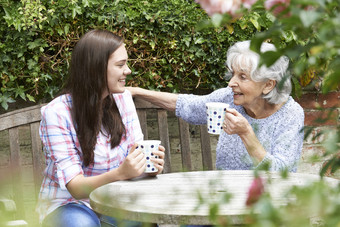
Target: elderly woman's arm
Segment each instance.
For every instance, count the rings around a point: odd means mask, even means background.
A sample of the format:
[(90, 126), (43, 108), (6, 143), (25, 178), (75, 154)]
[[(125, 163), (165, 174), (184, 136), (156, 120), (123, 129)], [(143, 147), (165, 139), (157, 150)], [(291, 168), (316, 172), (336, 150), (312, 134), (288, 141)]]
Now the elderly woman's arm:
[(143, 99), (161, 107), (170, 111), (175, 111), (177, 117), (180, 117), (186, 121), (192, 124), (206, 124), (206, 108), (205, 103), (210, 102), (218, 102), (231, 103), (232, 96), (231, 95), (231, 88), (225, 88), (219, 89), (207, 95), (180, 94), (169, 93), (165, 92), (161, 92), (148, 90), (136, 87), (126, 87), (131, 93), (135, 97)]
[(178, 94), (163, 92), (148, 90), (137, 87), (126, 87), (131, 93), (133, 97), (138, 97), (150, 102), (163, 108), (170, 111), (175, 111), (176, 107), (177, 97), (178, 99)]

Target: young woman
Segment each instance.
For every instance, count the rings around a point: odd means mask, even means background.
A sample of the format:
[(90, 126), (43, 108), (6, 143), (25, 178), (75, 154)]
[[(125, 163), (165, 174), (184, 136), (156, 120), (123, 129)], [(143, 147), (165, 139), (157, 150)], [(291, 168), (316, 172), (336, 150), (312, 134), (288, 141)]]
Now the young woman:
[[(79, 41), (73, 50), (69, 77), (65, 89), (65, 93), (52, 101), (41, 109), (42, 117), (40, 128), (40, 134), (44, 147), (46, 166), (37, 209), (40, 215), (43, 226), (60, 226), (64, 227), (79, 226), (85, 227), (90, 226), (100, 226), (107, 222), (111, 226), (115, 226), (115, 219), (96, 214), (90, 207), (88, 197), (91, 191), (100, 186), (111, 182), (133, 178), (143, 174), (146, 164), (146, 160), (142, 152), (135, 150), (137, 141), (143, 140), (143, 136), (132, 97), (129, 91), (125, 89), (126, 76), (132, 72), (127, 65), (128, 55), (122, 38), (108, 31), (100, 30), (92, 30), (84, 35)], [(160, 158), (152, 160), (159, 171), (150, 175), (155, 175), (162, 172), (164, 161), (164, 147), (160, 146), (159, 151), (154, 153)], [(130, 226), (137, 226), (141, 223), (129, 222)]]

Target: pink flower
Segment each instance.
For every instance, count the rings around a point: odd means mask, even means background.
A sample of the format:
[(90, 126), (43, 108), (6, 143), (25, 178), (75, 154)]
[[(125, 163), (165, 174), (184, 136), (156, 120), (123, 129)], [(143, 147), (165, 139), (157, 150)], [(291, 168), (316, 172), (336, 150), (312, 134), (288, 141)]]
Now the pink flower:
[(242, 4), (245, 8), (249, 8), (257, 1), (255, 0), (196, 0), (207, 13), (210, 16), (217, 13), (222, 14), (227, 13), (234, 16), (236, 12), (236, 11), (240, 9)]
[(250, 9), (253, 4), (257, 2), (257, 0), (242, 0), (243, 4), (244, 7), (248, 9)]
[(272, 11), (274, 15), (278, 15), (287, 8), (290, 3), (290, 0), (266, 0), (264, 4), (266, 9), (268, 10), (272, 10)]
[(264, 191), (264, 186), (263, 181), (261, 177), (255, 177), (250, 187), (248, 192), (248, 196), (246, 201), (246, 205), (249, 206), (250, 206), (258, 201), (260, 197)]

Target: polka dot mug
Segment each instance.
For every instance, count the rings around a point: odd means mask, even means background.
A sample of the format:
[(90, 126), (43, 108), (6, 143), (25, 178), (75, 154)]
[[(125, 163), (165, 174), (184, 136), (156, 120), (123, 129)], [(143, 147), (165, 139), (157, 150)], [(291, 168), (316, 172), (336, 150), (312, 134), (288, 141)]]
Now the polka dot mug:
[(219, 102), (208, 102), (210, 103), (206, 103), (207, 119), (207, 121), (208, 133), (213, 134), (220, 134), (222, 130), (223, 123), (226, 111), (226, 110), (229, 106), (230, 105), (225, 103)]
[(159, 157), (152, 152), (159, 150), (158, 149), (158, 148), (161, 143), (161, 141), (159, 140), (143, 140), (145, 141), (137, 142), (138, 145), (136, 149), (138, 149), (142, 151), (145, 155), (146, 159), (146, 168), (144, 172), (149, 173), (153, 172), (157, 172), (158, 170), (154, 165), (152, 161), (151, 162), (151, 157), (157, 158)]

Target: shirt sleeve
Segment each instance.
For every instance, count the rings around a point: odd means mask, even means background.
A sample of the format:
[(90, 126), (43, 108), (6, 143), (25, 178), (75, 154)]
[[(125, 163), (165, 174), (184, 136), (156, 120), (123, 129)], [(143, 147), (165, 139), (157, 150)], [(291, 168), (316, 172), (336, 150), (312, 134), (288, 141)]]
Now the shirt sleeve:
[(304, 132), (303, 130), (304, 126), (304, 115), (303, 110), (299, 108), (295, 111), (290, 113), (290, 117), (283, 120), (284, 124), (280, 125), (282, 126), (278, 128), (278, 133), (272, 138), (275, 138), (270, 152), (267, 151), (267, 153), (263, 160), (260, 162), (256, 168), (260, 167), (266, 163), (270, 163), (270, 171), (280, 171), (286, 169), (289, 171), (296, 172), (297, 170), (297, 165), (300, 159), (303, 144)]
[(230, 104), (232, 101), (231, 89), (228, 87), (226, 88), (219, 89), (207, 95), (201, 95), (183, 94), (179, 95), (176, 104), (176, 116), (181, 118), (191, 124), (206, 124), (207, 121), (206, 108), (205, 104), (208, 102), (222, 102)]
[(133, 137), (135, 142), (142, 141), (144, 137), (140, 124), (140, 123), (136, 109), (135, 105), (133, 101), (131, 93), (126, 89), (125, 91), (126, 95), (126, 99), (127, 107), (129, 108), (129, 112), (131, 112), (131, 119), (132, 131)]
[(43, 143), (47, 158), (55, 165), (55, 170), (50, 177), (54, 181), (60, 185), (60, 188), (66, 190), (66, 185), (71, 179), (80, 174), (83, 174), (82, 163), (76, 144), (75, 137), (76, 139), (75, 131), (71, 119), (69, 111), (61, 104), (48, 106), (42, 109), (42, 118), (40, 126), (40, 135)]

